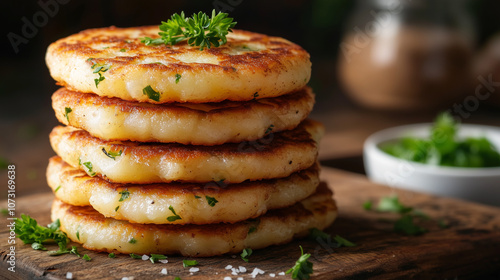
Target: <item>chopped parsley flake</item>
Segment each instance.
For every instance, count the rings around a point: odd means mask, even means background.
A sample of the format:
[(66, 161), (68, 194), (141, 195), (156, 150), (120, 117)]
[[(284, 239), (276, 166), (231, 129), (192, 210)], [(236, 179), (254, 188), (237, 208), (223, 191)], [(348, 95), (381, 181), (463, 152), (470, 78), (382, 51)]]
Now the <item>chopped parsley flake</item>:
[(108, 258), (115, 258), (116, 257), (115, 253), (109, 253), (108, 256)]
[(118, 206), (115, 208), (115, 212), (117, 212), (118, 211), (120, 206)]
[(124, 191), (120, 191), (119, 194), (121, 194), (121, 196), (119, 200), (119, 202), (121, 202), (128, 198), (129, 198), (130, 194), (131, 193), (127, 190), (122, 190)]
[[(375, 210), (379, 212), (389, 212), (396, 213), (401, 215), (399, 219), (394, 222), (394, 231), (410, 236), (419, 235), (427, 232), (427, 229), (415, 224), (415, 218), (422, 220), (430, 220), (429, 216), (422, 212), (411, 207), (406, 206), (401, 203), (396, 195), (385, 197), (381, 198), (377, 207)], [(371, 201), (363, 203), (363, 208), (366, 210), (371, 210), (372, 206)]]
[(177, 73), (175, 75), (176, 80), (175, 78), (175, 82), (177, 85), (180, 79), (181, 79), (181, 75)]
[(61, 187), (61, 185), (59, 185), (54, 191), (55, 194)]
[(151, 254), (150, 261), (153, 263), (157, 262), (159, 260), (167, 259), (167, 256), (159, 254)]
[(196, 260), (183, 260), (183, 266), (184, 268), (189, 267), (195, 266), (199, 264), (198, 263)]
[(134, 254), (135, 253), (131, 253), (130, 256), (131, 258), (136, 259), (142, 259), (142, 256)]
[(137, 241), (133, 236), (129, 241), (128, 243), (133, 244), (137, 243)]
[(69, 107), (65, 107), (65, 113), (64, 115), (68, 122), (68, 124), (70, 123), (69, 119), (69, 115), (68, 114), (72, 112), (72, 109)]
[(253, 99), (255, 100), (259, 95), (258, 92), (255, 92), (253, 95)]
[(98, 63), (93, 63), (93, 66), (92, 64), (91, 69), (93, 69), (93, 73), (99, 75), (99, 77), (95, 79), (94, 80), (96, 87), (97, 88), (98, 88), (98, 84), (104, 80), (106, 78), (100, 73), (103, 73), (109, 70), (111, 67), (110, 65)]
[(201, 198), (201, 196), (195, 195), (194, 194), (195, 199), (197, 199)]
[(78, 255), (76, 256), (81, 257), (81, 255), (80, 255), (76, 246), (72, 246), (70, 251), (68, 252), (71, 254)]
[(119, 152), (114, 152), (110, 150), (108, 153), (104, 147), (103, 146), (102, 150), (105, 155), (114, 160), (115, 160), (117, 156), (121, 156), (122, 154), (122, 150), (118, 151)]
[(93, 166), (91, 162), (85, 162), (81, 164), (84, 165), (87, 169), (87, 174), (92, 177), (94, 177), (96, 174), (96, 172), (93, 172)]
[(33, 243), (32, 243), (31, 247), (35, 250), (42, 250), (46, 251), (47, 250), (41, 243), (35, 242)]
[(356, 244), (349, 241), (343, 238), (338, 235), (336, 235), (334, 239), (340, 246), (351, 247), (357, 246), (356, 245)]
[(175, 221), (182, 218), (178, 215), (176, 213), (173, 207), (171, 206), (169, 206), (169, 210), (175, 215), (167, 217), (167, 219), (170, 223), (171, 222)]
[(214, 207), (217, 202), (218, 204), (218, 200), (213, 197), (207, 196), (205, 196), (206, 199), (209, 206)]
[(99, 77), (99, 78), (94, 79), (94, 80), (96, 87), (97, 88), (98, 88), (98, 84), (104, 80), (106, 78), (100, 74), (102, 73), (98, 73)]
[(275, 126), (271, 124), (267, 129), (266, 128), (265, 134), (267, 134), (271, 132), (272, 132), (272, 131), (274, 127)]
[(299, 246), (301, 250), (301, 254), (300, 258), (296, 261), (295, 265), (286, 272), (286, 274), (290, 274), (291, 272), (292, 279), (297, 279), (301, 280), (306, 279), (310, 279), (310, 274), (314, 273), (313, 272), (313, 263), (312, 263), (307, 260), (311, 257), (311, 254), (304, 254), (303, 251), (303, 247)]
[(248, 257), (250, 257), (252, 255), (253, 251), (251, 248), (245, 248), (240, 255), (242, 259), (243, 260), (248, 263), (249, 262)]
[(76, 235), (77, 239), (80, 240), (80, 235), (79, 230), (77, 230)]
[(158, 102), (160, 99), (160, 93), (156, 91), (149, 85), (143, 89), (143, 94), (148, 96), (149, 99), (153, 100)]
[(119, 52), (126, 52), (128, 50), (123, 48), (119, 50), (121, 51)]
[(86, 261), (91, 261), (91, 258), (86, 254), (81, 258), (84, 259)]

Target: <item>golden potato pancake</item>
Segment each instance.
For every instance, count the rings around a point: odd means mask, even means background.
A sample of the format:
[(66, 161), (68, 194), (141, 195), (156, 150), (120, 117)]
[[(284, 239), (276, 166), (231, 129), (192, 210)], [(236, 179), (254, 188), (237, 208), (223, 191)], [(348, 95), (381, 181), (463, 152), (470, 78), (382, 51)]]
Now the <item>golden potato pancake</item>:
[[(316, 189), (319, 184), (319, 166), (316, 164), (308, 169), (297, 172), (285, 178), (248, 182), (237, 184), (195, 183), (167, 183), (142, 185), (110, 183), (98, 177), (90, 177), (84, 171), (72, 167), (56, 156), (50, 159), (47, 171), (47, 181), (58, 199), (66, 203), (77, 206), (91, 206), (106, 217), (138, 223), (171, 224), (189, 224), (232, 223), (258, 217), (271, 209), (287, 207), (311, 195)], [(173, 214), (168, 207), (172, 207), (182, 219), (169, 219)]]
[(52, 208), (52, 220), (60, 219), (61, 230), (65, 232), (72, 241), (80, 243), (86, 248), (92, 250), (120, 253), (151, 254), (178, 254), (195, 257), (206, 257), (230, 253), (239, 253), (245, 248), (258, 249), (273, 245), (286, 243), (295, 238), (306, 236), (311, 228), (323, 229), (331, 225), (337, 215), (337, 210), (331, 192), (324, 182), (313, 195), (289, 207), (272, 210), (254, 220), (248, 220), (232, 224), (184, 225), (170, 225), (136, 224), (105, 217), (89, 206), (85, 207), (72, 206), (55, 199)]
[(234, 143), (258, 139), (264, 136), (267, 129), (272, 125), (274, 132), (292, 129), (308, 116), (314, 106), (314, 95), (308, 86), (296, 92), (278, 97), (261, 99), (243, 102), (225, 101), (220, 103), (210, 103), (202, 104), (188, 103), (154, 104), (126, 101), (116, 98), (100, 97), (94, 94), (76, 92), (63, 88), (55, 92), (52, 97), (52, 104), (58, 119), (61, 123), (83, 129), (96, 137), (107, 140), (128, 140), (144, 142), (160, 142), (167, 143), (172, 142), (197, 145), (217, 145), (229, 142)]
[(109, 181), (117, 183), (135, 183), (144, 184), (176, 181), (199, 182), (222, 181), (226, 183), (238, 183), (248, 180), (256, 180), (286, 177), (295, 172), (312, 166), (316, 161), (318, 150), (318, 143), (325, 130), (320, 123), (306, 119), (296, 128), (292, 130), (273, 133), (271, 127), (265, 137), (257, 140), (238, 143), (230, 143), (214, 146), (200, 146), (176, 144), (146, 143), (123, 141), (106, 141), (92, 136), (86, 131), (70, 127), (56, 126), (50, 134), (50, 140), (53, 150), (66, 162), (72, 166), (84, 170), (90, 175), (98, 175)]
[(235, 30), (227, 35), (227, 44), (220, 47), (201, 50), (197, 47), (191, 47), (184, 41), (173, 46), (165, 45), (146, 45), (140, 42), (143, 37), (158, 38), (159, 26), (143, 26), (145, 27), (121, 28), (112, 27), (86, 30), (54, 42), (48, 48), (46, 55), (46, 62), (52, 76), (59, 84), (74, 90), (84, 92), (93, 92), (101, 96), (116, 97), (127, 100), (155, 103), (178, 102), (191, 102), (195, 103), (218, 102), (225, 100), (242, 101), (279, 96), (300, 89), (306, 85), (310, 78), (311, 64), (308, 53), (299, 46), (281, 38), (239, 30)]

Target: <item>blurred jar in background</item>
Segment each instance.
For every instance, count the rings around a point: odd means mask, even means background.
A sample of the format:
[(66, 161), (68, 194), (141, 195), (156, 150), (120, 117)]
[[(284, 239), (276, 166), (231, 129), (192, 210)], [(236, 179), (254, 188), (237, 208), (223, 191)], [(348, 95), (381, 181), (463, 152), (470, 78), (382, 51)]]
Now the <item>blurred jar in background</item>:
[(472, 54), (475, 45), (471, 19), (466, 13), (464, 1), (456, 0), (363, 0), (358, 2), (340, 46), (339, 68), (340, 80), (347, 94), (360, 104), (370, 108), (390, 110), (431, 110), (441, 106), (450, 105), (456, 100), (460, 100), (471, 86)]
[(475, 90), (479, 92), (483, 98), (481, 99), (495, 106), (500, 106), (500, 34), (497, 34), (489, 39), (489, 40), (485, 47), (480, 51), (476, 61), (474, 74), (478, 85)]

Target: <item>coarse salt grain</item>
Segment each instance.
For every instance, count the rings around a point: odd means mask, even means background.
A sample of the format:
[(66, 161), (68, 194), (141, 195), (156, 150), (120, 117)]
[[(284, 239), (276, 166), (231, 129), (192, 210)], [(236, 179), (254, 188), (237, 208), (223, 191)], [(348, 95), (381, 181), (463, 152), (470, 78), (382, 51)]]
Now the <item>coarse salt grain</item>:
[(285, 275), (285, 272), (281, 272), (279, 273), (277, 274), (281, 276)]
[(270, 273), (269, 276), (273, 278), (277, 275), (274, 273)]
[(230, 277), (224, 277), (224, 280), (232, 280), (232, 278)]
[(254, 268), (254, 269), (251, 274), (252, 278), (255, 278), (258, 274), (262, 274), (266, 273), (262, 270), (258, 268)]
[(247, 269), (245, 267), (241, 266), (239, 266), (239, 270), (242, 274), (243, 273), (247, 272)]
[(73, 276), (71, 272), (67, 272), (66, 277), (66, 279), (72, 279), (72, 275)]
[(200, 269), (196, 267), (193, 267), (189, 269), (189, 272), (194, 273), (194, 272), (198, 272)]
[(233, 268), (233, 266), (232, 265), (228, 265), (224, 268), (227, 270), (229, 270)]
[(149, 260), (149, 256), (147, 255), (143, 255), (142, 258), (142, 260), (147, 261), (145, 260)]
[(244, 280), (244, 278), (242, 277), (238, 277), (237, 280)]
[(164, 267), (161, 271), (161, 274), (167, 275), (168, 273), (167, 269), (165, 268)]
[(166, 259), (162, 259), (157, 261), (159, 261), (159, 262), (164, 264), (168, 263), (168, 260)]

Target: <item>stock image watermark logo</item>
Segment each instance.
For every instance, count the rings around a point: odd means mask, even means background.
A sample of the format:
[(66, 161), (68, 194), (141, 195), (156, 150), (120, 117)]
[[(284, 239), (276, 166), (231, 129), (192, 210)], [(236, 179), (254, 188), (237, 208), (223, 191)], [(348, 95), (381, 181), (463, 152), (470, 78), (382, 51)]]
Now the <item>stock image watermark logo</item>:
[(30, 39), (34, 38), (38, 33), (40, 28), (45, 27), (48, 23), (50, 18), (55, 17), (58, 13), (60, 9), (60, 5), (65, 5), (71, 0), (39, 0), (37, 3), (41, 10), (36, 11), (31, 17), (23, 16), (20, 20), (22, 25), (21, 26), (20, 31), (14, 32), (12, 31), (7, 34), (7, 38), (9, 41), (15, 53), (18, 54), (20, 50), (19, 46), (28, 44)]
[(476, 87), (473, 95), (469, 95), (464, 98), (463, 102), (459, 104), (455, 103), (452, 109), (448, 110), (448, 112), (452, 112), (458, 115), (457, 118), (462, 119), (466, 119), (470, 117), (472, 113), (478, 110), (480, 106), (481, 101), (484, 101), (490, 98), (492, 94), (496, 92), (496, 90), (500, 88), (500, 82), (493, 81), (493, 74), (489, 74), (487, 78), (486, 78), (481, 75), (477, 77), (479, 83)]
[(16, 165), (9, 165), (7, 173), (8, 183), (7, 198), (7, 209), (6, 214), (7, 218), (7, 227), (9, 230), (9, 234), (7, 242), (9, 246), (8, 247), (8, 252), (4, 259), (8, 265), (7, 269), (11, 272), (15, 272), (16, 264), (16, 232), (16, 218), (14, 217), (16, 213), (16, 181), (15, 183), (16, 175)]

